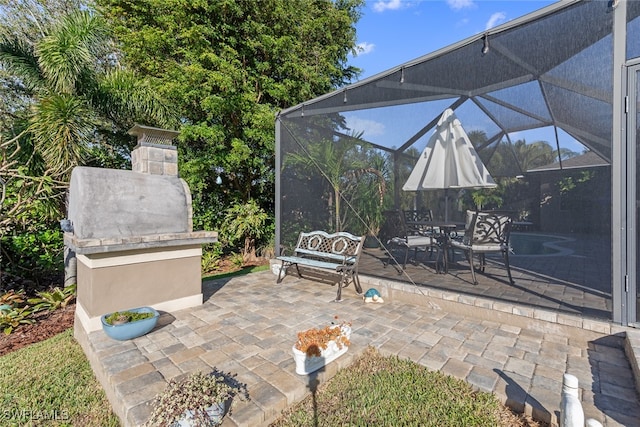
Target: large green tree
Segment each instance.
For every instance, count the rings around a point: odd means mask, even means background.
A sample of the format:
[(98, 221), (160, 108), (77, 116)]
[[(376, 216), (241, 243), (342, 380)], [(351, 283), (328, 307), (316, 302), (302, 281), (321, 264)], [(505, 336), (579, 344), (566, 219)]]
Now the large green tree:
[(355, 24), (359, 18), (363, 0), (141, 0), (98, 0), (99, 8), (112, 25), (125, 53), (125, 62), (140, 72), (158, 79), (160, 89), (181, 117), (180, 156), (180, 174), (190, 185), (194, 203), (194, 225), (209, 229), (219, 227), (224, 210), (235, 205), (242, 205), (253, 199), (267, 212), (273, 212), (274, 186), (274, 118), (279, 110), (330, 91), (354, 78), (359, 71), (347, 64), (349, 52), (354, 52), (356, 39)]

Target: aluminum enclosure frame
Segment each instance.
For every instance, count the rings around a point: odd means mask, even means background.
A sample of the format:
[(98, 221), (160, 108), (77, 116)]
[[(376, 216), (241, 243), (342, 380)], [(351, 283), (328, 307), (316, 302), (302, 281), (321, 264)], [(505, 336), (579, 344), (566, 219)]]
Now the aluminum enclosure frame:
[[(472, 103), (494, 123), (498, 131), (489, 135), (485, 145), (475, 149), (495, 152), (498, 143), (512, 143), (512, 134), (523, 130), (547, 127), (554, 127), (559, 153), (558, 128), (611, 165), (611, 290), (612, 302), (611, 321), (624, 325), (634, 325), (637, 316), (636, 309), (628, 304), (636, 292), (636, 245), (635, 202), (635, 167), (629, 155), (635, 152), (635, 129), (627, 129), (627, 104), (628, 100), (627, 67), (639, 61), (627, 57), (627, 24), (640, 13), (637, 6), (626, 0), (611, 2), (604, 0), (568, 0), (562, 1), (381, 73), (279, 112), (275, 122), (276, 145), (276, 250), (282, 246), (282, 182), (283, 155), (282, 139), (290, 121), (304, 123), (308, 118), (412, 104), (439, 102), (455, 109)], [(588, 64), (590, 46), (611, 42), (611, 64), (603, 66), (611, 75), (603, 75), (601, 85), (585, 86), (562, 78), (557, 68), (575, 54), (586, 54), (585, 60)], [(549, 111), (547, 116), (494, 95), (508, 92), (511, 88), (535, 84), (540, 87), (540, 96)], [(438, 117), (424, 117), (424, 126), (397, 146), (387, 146), (374, 140), (368, 141), (373, 147), (389, 153), (396, 159), (405, 156), (404, 151), (431, 131)], [(576, 27), (554, 26), (554, 33), (534, 31), (536, 22), (545, 19), (553, 20), (564, 14), (575, 14), (570, 21), (579, 23)], [(575, 94), (596, 108), (586, 112), (570, 108), (573, 101), (562, 94)], [(452, 58), (453, 63), (467, 65), (445, 74), (441, 65)], [(495, 67), (507, 72), (499, 77), (490, 71)], [(479, 55), (488, 39), (488, 54)], [(441, 70), (441, 72), (419, 73), (418, 69)], [(513, 52), (523, 52), (529, 63)], [(495, 114), (509, 108), (511, 114)], [(519, 165), (519, 174), (528, 172)], [(398, 194), (394, 194), (396, 207), (398, 203)], [(560, 167), (564, 159), (558, 154)], [(560, 53), (550, 52), (555, 47)], [(515, 118), (512, 122), (503, 118)]]

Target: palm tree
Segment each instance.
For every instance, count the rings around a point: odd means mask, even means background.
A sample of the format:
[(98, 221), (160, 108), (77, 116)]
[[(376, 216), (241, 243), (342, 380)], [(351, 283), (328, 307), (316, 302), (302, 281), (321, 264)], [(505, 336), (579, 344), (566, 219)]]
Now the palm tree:
[(244, 240), (243, 257), (243, 262), (251, 262), (257, 260), (256, 251), (256, 242), (266, 234), (268, 230), (265, 226), (268, 220), (268, 214), (253, 199), (244, 204), (236, 204), (226, 210), (225, 217), (222, 226), (225, 236), (232, 243), (236, 242), (240, 240)]
[(545, 141), (537, 141), (528, 144), (524, 139), (516, 141), (513, 145), (514, 152), (520, 164), (522, 171), (526, 171), (533, 168), (546, 165), (557, 162), (558, 158), (558, 153), (550, 144)]
[(343, 201), (350, 204), (355, 192), (359, 190), (367, 191), (374, 189), (370, 195), (380, 208), (383, 203), (386, 190), (385, 172), (378, 169), (384, 162), (378, 161), (376, 165), (372, 163), (374, 157), (361, 139), (361, 134), (354, 133), (338, 141), (322, 140), (306, 147), (306, 153), (290, 153), (285, 161), (288, 166), (298, 166), (312, 173), (321, 175), (328, 183), (333, 194), (327, 200), (332, 213), (333, 224), (329, 224), (329, 228), (334, 228), (336, 232), (343, 231), (346, 221), (346, 213), (342, 207)]
[(12, 87), (29, 104), (29, 108), (21, 113), (27, 125), (25, 130), (38, 153), (43, 158), (50, 173), (57, 178), (67, 178), (73, 166), (85, 164), (89, 161), (91, 151), (101, 142), (101, 135), (126, 131), (136, 120), (153, 122), (154, 125), (165, 125), (169, 119), (168, 111), (147, 84), (119, 66), (116, 55), (112, 51), (109, 37), (104, 21), (98, 16), (86, 10), (77, 11), (62, 17), (48, 28), (43, 28), (41, 37), (34, 42), (4, 30), (0, 36), (0, 63), (9, 76)]
[(148, 83), (121, 67), (104, 22), (100, 17), (86, 10), (77, 10), (68, 14), (42, 17), (31, 16), (31, 34), (23, 28), (13, 28), (8, 24), (0, 25), (0, 121), (2, 128), (0, 139), (0, 176), (6, 184), (5, 206), (1, 206), (0, 233), (12, 227), (23, 230), (36, 218), (36, 225), (56, 221), (65, 215), (65, 196), (72, 168), (78, 165), (121, 167), (127, 163), (132, 141), (126, 132), (137, 122), (166, 127), (171, 119), (167, 107), (158, 99)]
[[(10, 20), (0, 26), (0, 171), (4, 191), (0, 208), (0, 241), (9, 230), (15, 235), (27, 234), (38, 236), (64, 216), (64, 200), (72, 168), (78, 165), (122, 165), (128, 161), (130, 139), (125, 132), (136, 122), (166, 126), (169, 119), (168, 109), (162, 104), (148, 84), (120, 66), (105, 24), (100, 17), (86, 10), (77, 10), (67, 15), (46, 15), (47, 5), (29, 3), (25, 7), (13, 2), (11, 6), (31, 16), (26, 20), (24, 16), (12, 17), (17, 21), (30, 23), (26, 27), (12, 26)], [(35, 249), (45, 252), (55, 249), (47, 242)], [(30, 7), (43, 16), (37, 18)]]

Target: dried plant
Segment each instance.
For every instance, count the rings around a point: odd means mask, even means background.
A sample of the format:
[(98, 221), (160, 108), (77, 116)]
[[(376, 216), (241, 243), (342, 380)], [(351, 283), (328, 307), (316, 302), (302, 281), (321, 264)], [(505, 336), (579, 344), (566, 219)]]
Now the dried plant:
[(295, 348), (310, 357), (315, 356), (320, 357), (322, 349), (326, 351), (329, 341), (335, 341), (339, 349), (350, 345), (350, 340), (344, 332), (346, 328), (351, 328), (351, 322), (344, 321), (339, 323), (333, 323), (322, 328), (313, 328), (303, 331), (297, 333), (297, 339)]
[(0, 296), (0, 305), (9, 305), (13, 307), (19, 307), (25, 303), (25, 292), (21, 290), (17, 292), (13, 290), (9, 290), (9, 291), (1, 295)]

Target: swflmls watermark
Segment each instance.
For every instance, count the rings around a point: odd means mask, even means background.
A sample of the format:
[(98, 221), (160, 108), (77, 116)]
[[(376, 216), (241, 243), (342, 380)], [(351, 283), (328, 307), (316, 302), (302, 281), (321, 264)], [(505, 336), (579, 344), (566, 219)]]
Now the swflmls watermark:
[(70, 416), (68, 410), (42, 410), (20, 409), (5, 409), (0, 411), (0, 421), (4, 420), (7, 421), (11, 420), (30, 421), (62, 421), (69, 420)]

